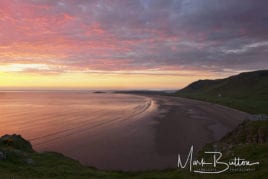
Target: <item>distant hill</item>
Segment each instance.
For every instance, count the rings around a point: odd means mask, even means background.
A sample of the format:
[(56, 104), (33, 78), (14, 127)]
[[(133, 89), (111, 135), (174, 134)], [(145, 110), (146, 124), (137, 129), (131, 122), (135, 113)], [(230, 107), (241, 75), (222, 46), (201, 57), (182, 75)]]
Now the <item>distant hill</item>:
[(186, 87), (176, 92), (176, 95), (180, 96), (208, 101), (217, 103), (229, 106), (251, 113), (263, 113), (268, 114), (268, 70), (262, 70), (258, 71), (248, 72), (243, 73), (223, 79), (211, 80), (201, 80), (194, 82)]

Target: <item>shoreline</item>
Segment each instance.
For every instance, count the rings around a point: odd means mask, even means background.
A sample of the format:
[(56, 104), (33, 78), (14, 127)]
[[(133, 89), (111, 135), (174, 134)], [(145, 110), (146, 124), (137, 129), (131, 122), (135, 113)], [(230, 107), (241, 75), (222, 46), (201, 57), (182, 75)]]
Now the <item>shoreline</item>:
[[(43, 140), (32, 141), (34, 149), (40, 152), (45, 151), (55, 151), (63, 154), (73, 159), (78, 160), (85, 166), (89, 166), (97, 168), (101, 170), (116, 171), (137, 171), (160, 170), (177, 168), (177, 161), (178, 153), (185, 157), (188, 153), (191, 146), (193, 144), (196, 152), (206, 144), (218, 139), (234, 128), (242, 121), (241, 117), (247, 114), (242, 112), (216, 105), (198, 101), (176, 97), (149, 95), (131, 94), (131, 96), (126, 96), (127, 99), (134, 95), (138, 98), (143, 98), (142, 103), (119, 113), (117, 117), (113, 116), (106, 116), (108, 120), (97, 121), (96, 125), (91, 126), (86, 120), (83, 126), (78, 123), (81, 128), (67, 128), (66, 134), (57, 132), (55, 136), (41, 136)], [(57, 131), (61, 129), (65, 131), (63, 128), (57, 128)], [(38, 143), (45, 144), (36, 146)], [(227, 113), (231, 113), (228, 117)]]
[[(141, 178), (157, 178), (155, 177), (168, 178), (174, 177), (178, 178), (199, 177), (201, 176), (189, 173), (188, 169), (182, 170), (178, 170), (177, 165), (176, 167), (158, 168), (143, 170), (109, 170), (83, 164), (76, 159), (60, 153), (50, 152), (34, 152), (29, 153), (23, 149), (20, 151), (26, 155), (15, 156), (17, 163), (11, 163), (7, 158), (7, 162), (0, 163), (6, 170), (1, 170), (2, 172), (1, 176), (9, 177), (11, 176), (15, 176), (19, 178), (23, 175), (29, 177), (38, 176), (36, 175), (51, 177), (52, 175), (56, 178), (61, 178), (62, 176), (88, 178), (89, 176), (96, 177), (105, 177)], [(226, 156), (232, 158), (234, 154), (240, 156), (240, 155), (249, 158), (254, 157), (254, 161), (259, 161), (263, 162), (263, 156), (267, 150), (267, 145), (257, 145), (253, 143), (248, 144), (244, 141), (240, 144), (236, 145), (237, 139), (236, 133), (238, 133), (242, 130), (242, 132), (249, 132), (242, 127), (247, 124), (249, 129), (257, 124), (255, 120), (252, 126), (247, 120), (244, 122), (226, 135), (222, 139), (209, 144), (200, 150), (202, 152), (203, 150), (208, 151), (215, 151), (214, 144), (218, 146), (216, 150), (223, 151), (225, 157)], [(176, 114), (177, 110), (180, 105), (175, 105), (175, 103), (182, 102), (188, 102), (194, 105), (200, 106), (199, 101), (190, 101), (183, 99), (173, 101), (172, 97), (168, 99), (162, 96), (153, 96), (154, 100), (159, 104), (159, 109), (162, 109), (162, 115), (151, 120), (159, 122), (152, 124), (153, 129), (161, 128), (160, 124), (168, 123), (170, 129), (170, 121), (175, 119), (171, 119), (172, 115)], [(265, 176), (265, 167), (263, 167), (254, 172), (248, 173), (248, 176), (255, 177)], [(231, 139), (234, 143), (231, 148), (229, 147), (226, 154), (226, 148), (220, 148), (219, 143), (227, 141)], [(241, 111), (234, 110), (227, 107), (216, 105), (219, 110), (229, 110), (236, 113)], [(227, 172), (226, 174), (221, 174), (219, 176), (229, 178), (231, 173)], [(232, 173), (234, 177), (243, 177), (242, 173)], [(22, 170), (16, 172), (12, 169), (17, 166)], [(33, 173), (24, 172), (30, 168)], [(13, 149), (9, 149), (10, 153), (7, 154), (11, 156)], [(214, 131), (210, 129), (210, 135), (216, 132)], [(55, 166), (61, 165), (64, 169), (64, 170)], [(167, 153), (162, 153), (163, 156), (168, 155), (169, 150)], [(218, 127), (212, 124), (211, 128), (216, 128)], [(205, 103), (212, 106), (213, 109), (214, 104)], [(198, 152), (196, 147), (193, 152)], [(212, 138), (218, 138), (215, 134)], [(181, 161), (186, 161), (183, 157)], [(242, 112), (243, 116), (247, 113)], [(192, 111), (189, 114), (194, 115)], [(14, 148), (14, 150), (19, 151), (18, 149)], [(204, 175), (204, 177), (208, 177), (208, 175)], [(256, 150), (258, 154), (256, 157)], [(166, 119), (170, 116), (169, 120)], [(228, 143), (224, 144), (229, 146)], [(66, 172), (68, 169), (68, 175)], [(194, 135), (201, 134), (198, 133)], [(206, 130), (209, 130), (207, 127)], [(266, 127), (267, 123), (265, 123)], [(9, 167), (11, 167), (9, 171)]]
[[(176, 144), (176, 141), (182, 144), (184, 144), (179, 141), (191, 141), (193, 145), (197, 144), (198, 148), (208, 143), (218, 140), (226, 134), (238, 126), (238, 125), (251, 115), (244, 112), (223, 106), (215, 104), (185, 98), (175, 97), (158, 96), (154, 97), (160, 101), (160, 108), (164, 108), (167, 111), (164, 117), (162, 117), (155, 119), (159, 123), (156, 127), (156, 135), (159, 135), (159, 140), (166, 144), (166, 139), (172, 140)], [(168, 98), (170, 100), (167, 102), (164, 98)], [(169, 135), (168, 137), (165, 137), (165, 133)], [(186, 135), (188, 133), (191, 135)], [(180, 146), (178, 144), (175, 146)]]
[[(150, 105), (145, 105), (144, 109), (141, 113), (133, 115), (132, 122), (122, 127), (112, 131), (108, 131), (105, 137), (99, 141), (101, 146), (105, 148), (110, 148), (110, 152), (99, 155), (95, 155), (93, 160), (95, 163), (91, 162), (89, 157), (83, 161), (79, 161), (84, 165), (94, 167), (100, 170), (111, 171), (140, 172), (145, 171), (175, 169), (177, 168), (177, 158), (179, 153), (183, 158), (186, 158), (192, 145), (194, 146), (194, 156), (207, 144), (218, 140), (229, 132), (236, 128), (245, 118), (249, 116), (247, 113), (223, 106), (206, 102), (183, 98), (166, 96), (143, 95), (137, 94), (130, 94), (134, 95), (146, 97), (150, 101)], [(99, 150), (97, 146), (95, 150)]]
[(223, 106), (195, 100), (183, 98), (163, 96), (149, 96), (159, 104), (160, 116), (153, 119), (156, 123), (154, 126), (154, 148), (157, 153), (162, 156), (166, 156), (167, 166), (160, 169), (176, 168), (176, 160), (179, 153), (185, 158), (188, 155), (190, 147), (193, 145), (195, 149), (194, 156), (207, 144), (219, 140), (229, 132), (233, 130), (249, 116), (247, 113)]
[[(112, 156), (102, 156), (96, 160), (100, 161), (95, 164), (88, 162), (81, 164), (96, 167), (97, 169), (109, 171), (139, 171), (160, 170), (173, 169), (177, 168), (177, 158), (179, 153), (184, 159), (188, 155), (190, 147), (194, 145), (194, 156), (207, 144), (216, 141), (234, 129), (250, 115), (247, 113), (219, 105), (190, 99), (166, 96), (138, 95), (151, 99), (151, 104), (143, 113), (134, 116), (135, 120), (132, 124), (110, 134), (114, 136), (106, 140), (103, 146), (110, 147)], [(117, 145), (111, 145), (113, 143)]]

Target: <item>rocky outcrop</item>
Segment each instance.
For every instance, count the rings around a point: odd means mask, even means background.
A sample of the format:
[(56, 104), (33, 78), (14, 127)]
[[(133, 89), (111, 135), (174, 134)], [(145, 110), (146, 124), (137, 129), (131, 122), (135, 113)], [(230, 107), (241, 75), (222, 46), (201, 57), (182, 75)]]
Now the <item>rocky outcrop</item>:
[(15, 149), (30, 152), (34, 152), (34, 151), (32, 147), (31, 143), (26, 140), (19, 135), (14, 134), (12, 135), (5, 135), (0, 138), (0, 147), (2, 148), (11, 149)]

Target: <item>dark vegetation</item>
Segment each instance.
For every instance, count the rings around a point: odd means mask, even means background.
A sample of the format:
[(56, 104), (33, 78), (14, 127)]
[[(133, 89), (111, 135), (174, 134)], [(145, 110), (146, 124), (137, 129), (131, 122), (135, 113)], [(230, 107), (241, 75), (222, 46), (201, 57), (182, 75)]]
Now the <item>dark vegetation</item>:
[(177, 97), (178, 96), (201, 100), (220, 104), (224, 105), (244, 111), (255, 114), (259, 114), (260, 113), (264, 114), (268, 114), (268, 70), (262, 70), (260, 71), (248, 72), (233, 76), (224, 79), (212, 80), (201, 80), (194, 82), (188, 86), (183, 89), (176, 92)]
[[(207, 145), (199, 152), (198, 158), (203, 157), (203, 151), (219, 151), (223, 153), (223, 162), (232, 159), (235, 155), (250, 161), (259, 161), (260, 165), (253, 167), (253, 171), (229, 171), (225, 173), (216, 175), (208, 174), (198, 174), (190, 173), (188, 169), (173, 169), (161, 171), (132, 172), (108, 171), (103, 171), (93, 168), (82, 166), (79, 162), (54, 152), (50, 152), (38, 153), (33, 150), (31, 144), (18, 135), (6, 135), (0, 138), (0, 178), (60, 178), (75, 178), (161, 178), (244, 178), (268, 178), (268, 121), (264, 114), (263, 120), (251, 120), (245, 121), (234, 130), (225, 136), (220, 140)], [(268, 114), (268, 69), (262, 71), (250, 72), (241, 74), (224, 79), (216, 80), (202, 80), (192, 83), (187, 87), (177, 92), (176, 96), (186, 97), (196, 99), (208, 101), (236, 108), (246, 112), (258, 114), (259, 113)], [(138, 94), (148, 94), (148, 91), (140, 91)], [(163, 93), (154, 92), (151, 94), (163, 95)], [(138, 93), (136, 91), (126, 93)]]
[(214, 178), (241, 178), (267, 178), (268, 174), (268, 145), (267, 140), (268, 136), (267, 131), (268, 124), (267, 121), (245, 121), (234, 131), (228, 134), (221, 140), (207, 145), (200, 153), (200, 157), (203, 157), (202, 152), (205, 151), (219, 151), (223, 152), (224, 159), (222, 161), (228, 160), (234, 156), (238, 156), (251, 161), (259, 161), (260, 165), (253, 169), (256, 171), (244, 172), (231, 172), (231, 171), (221, 174), (214, 175), (210, 174), (198, 174), (190, 173), (188, 168), (186, 169), (173, 169), (161, 171), (132, 172), (108, 171), (102, 171), (94, 168), (83, 166), (80, 163), (61, 154), (53, 152), (48, 152), (38, 153), (33, 150), (30, 143), (22, 138), (20, 135), (6, 135), (0, 138), (0, 178), (28, 178), (75, 178), (150, 178)]

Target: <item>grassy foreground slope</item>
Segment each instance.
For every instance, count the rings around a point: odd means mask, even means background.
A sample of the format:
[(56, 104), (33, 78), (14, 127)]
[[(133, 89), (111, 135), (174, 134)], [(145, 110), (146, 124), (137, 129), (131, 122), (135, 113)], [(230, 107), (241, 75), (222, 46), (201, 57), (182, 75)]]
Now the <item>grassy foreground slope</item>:
[[(33, 150), (30, 143), (18, 135), (7, 135), (0, 138), (0, 179), (11, 178), (17, 179), (30, 178), (57, 178), (61, 179), (64, 178), (68, 179), (91, 178), (188, 178), (255, 178), (267, 178), (268, 174), (268, 156), (267, 152), (268, 148), (268, 144), (264, 143), (256, 146), (254, 143), (245, 144), (246, 141), (241, 140), (240, 145), (232, 145), (232, 147), (224, 150), (225, 158), (232, 157), (233, 154), (252, 161), (260, 161), (261, 165), (256, 168), (256, 171), (252, 172), (229, 172), (215, 175), (209, 174), (195, 174), (188, 171), (189, 169), (182, 170), (174, 169), (162, 171), (131, 172), (115, 172), (101, 171), (93, 168), (82, 166), (79, 162), (64, 156), (58, 153), (50, 152), (38, 153)], [(219, 142), (218, 147), (228, 145), (229, 137), (232, 135), (231, 142), (236, 135), (230, 133), (230, 136), (226, 136), (226, 138)], [(238, 130), (238, 133), (245, 134), (252, 130), (247, 127), (242, 128)], [(257, 130), (264, 124), (256, 124), (253, 130)], [(210, 144), (204, 148), (207, 149), (214, 145)], [(267, 135), (267, 129), (263, 134)]]
[(33, 150), (31, 144), (18, 135), (7, 135), (0, 138), (0, 178), (24, 179), (41, 178), (56, 178), (60, 179), (64, 178), (68, 179), (91, 178), (167, 178), (245, 178), (268, 178), (268, 145), (267, 141), (268, 133), (268, 121), (245, 121), (235, 130), (227, 135), (219, 141), (206, 145), (200, 153), (199, 158), (203, 157), (203, 151), (221, 151), (224, 157), (222, 161), (227, 161), (231, 159), (235, 156), (251, 161), (257, 161), (261, 164), (255, 167), (254, 166), (254, 171), (244, 172), (246, 171), (236, 172), (229, 171), (221, 174), (198, 174), (190, 173), (188, 168), (183, 170), (175, 169), (160, 171), (132, 172), (118, 172), (104, 171), (80, 165), (80, 163), (61, 154), (53, 152), (38, 153)]
[[(0, 179), (11, 178), (17, 179), (24, 178), (64, 178), (68, 179), (91, 178), (180, 178), (244, 178), (268, 178), (268, 120), (258, 120), (256, 121), (245, 121), (241, 124), (233, 131), (228, 134), (220, 140), (207, 145), (199, 153), (199, 158), (203, 157), (203, 151), (219, 151), (223, 153), (223, 161), (228, 161), (235, 156), (251, 161), (257, 161), (261, 164), (255, 167), (253, 171), (230, 171), (220, 174), (198, 174), (190, 173), (188, 169), (173, 169), (161, 171), (131, 172), (117, 172), (103, 171), (81, 165), (79, 162), (57, 153), (51, 152), (38, 153), (33, 150), (31, 144), (20, 136), (16, 135), (7, 135), (0, 138)], [(268, 90), (267, 80), (268, 70), (245, 73), (225, 79), (219, 80), (206, 80), (195, 82), (184, 89), (177, 92), (177, 95), (187, 97), (209, 101), (237, 108), (241, 110), (253, 113), (263, 113), (267, 114), (268, 98), (267, 94)]]
[(229, 77), (224, 79), (212, 80), (201, 80), (194, 82), (188, 86), (183, 89), (176, 92), (177, 97), (178, 96), (201, 100), (207, 101), (224, 105), (238, 109), (244, 111), (255, 114), (260, 113), (264, 114), (268, 114), (268, 70), (262, 70), (260, 71), (246, 72), (241, 74)]

